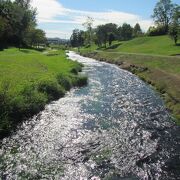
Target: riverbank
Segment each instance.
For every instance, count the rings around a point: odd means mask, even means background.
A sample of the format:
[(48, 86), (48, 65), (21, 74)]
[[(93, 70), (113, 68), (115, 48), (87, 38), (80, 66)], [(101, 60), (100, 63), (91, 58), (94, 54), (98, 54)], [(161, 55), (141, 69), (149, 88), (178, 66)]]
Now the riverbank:
[(135, 74), (141, 78), (143, 80), (151, 85), (160, 93), (163, 98), (168, 109), (171, 112), (175, 119), (174, 119), (177, 124), (180, 125), (180, 58), (178, 57), (165, 56), (151, 55), (139, 54), (131, 53), (133, 54), (127, 53), (115, 52), (99, 51), (87, 52), (83, 51), (82, 50), (81, 55), (88, 57), (89, 57), (102, 61), (118, 65), (119, 67), (129, 71)]
[(15, 48), (11, 48), (0, 52), (0, 119), (0, 138), (7, 136), (12, 130), (16, 129), (17, 125), (23, 121), (43, 110), (46, 104), (61, 97), (63, 97), (66, 91), (75, 86), (84, 86), (87, 82), (87, 78), (77, 73), (81, 71), (82, 67), (80, 63), (69, 60), (66, 56), (65, 51), (61, 50), (55, 51), (47, 51), (43, 53), (35, 50), (23, 49), (19, 50)]

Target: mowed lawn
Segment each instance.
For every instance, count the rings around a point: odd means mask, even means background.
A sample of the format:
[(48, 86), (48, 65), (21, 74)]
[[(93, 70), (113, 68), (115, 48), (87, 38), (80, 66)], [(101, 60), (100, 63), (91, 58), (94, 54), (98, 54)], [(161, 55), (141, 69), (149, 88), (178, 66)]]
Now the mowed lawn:
[(82, 70), (82, 65), (77, 62), (67, 59), (67, 58), (64, 50), (39, 52), (34, 50), (24, 49), (19, 50), (15, 48), (11, 48), (0, 52), (0, 138), (1, 138), (9, 134), (10, 131), (16, 127), (18, 123), (27, 118), (37, 113), (44, 108), (47, 103), (51, 101), (59, 98), (63, 96), (67, 90), (74, 86), (81, 86), (87, 83), (87, 78), (77, 73)]
[(165, 35), (166, 36), (143, 37), (135, 38), (135, 39), (128, 41), (118, 42), (114, 42), (113, 46), (107, 49), (110, 51), (118, 52), (137, 53), (149, 54), (158, 55), (170, 55), (168, 56), (180, 54), (180, 45), (176, 47), (173, 41), (169, 36)]
[(60, 73), (65, 74), (69, 74), (71, 70), (77, 66), (77, 63), (69, 60), (67, 60), (66, 56), (64, 51), (55, 51), (54, 54), (50, 55), (40, 52), (37, 51), (24, 49), (19, 51), (18, 49), (12, 48), (13, 49), (9, 49), (2, 51), (0, 51), (0, 84), (5, 83), (3, 82), (8, 82), (10, 86), (11, 86), (10, 91), (18, 91), (23, 88), (26, 84), (37, 83), (42, 80), (47, 80), (54, 79), (56, 75)]

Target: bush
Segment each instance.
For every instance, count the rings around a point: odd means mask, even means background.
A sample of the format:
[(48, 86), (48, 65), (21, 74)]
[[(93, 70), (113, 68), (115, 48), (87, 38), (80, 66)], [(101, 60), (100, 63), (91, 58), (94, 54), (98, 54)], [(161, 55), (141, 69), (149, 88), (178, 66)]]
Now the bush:
[(81, 72), (82, 70), (83, 65), (82, 65), (78, 63), (78, 65), (74, 68), (71, 69), (70, 73), (76, 74), (77, 76), (78, 72)]
[(73, 86), (75, 86), (79, 87), (87, 85), (87, 77), (82, 75), (77, 75), (79, 76), (72, 76), (71, 79), (72, 77), (72, 82)]
[(62, 74), (58, 74), (57, 76), (57, 80), (60, 85), (66, 90), (70, 90), (71, 86), (72, 88), (71, 79), (69, 77)]
[(65, 92), (63, 88), (61, 88), (63, 87), (59, 85), (58, 82), (54, 81), (55, 82), (48, 80), (47, 80), (40, 82), (38, 85), (38, 91), (46, 94), (48, 98), (48, 101), (51, 101), (59, 98), (64, 96)]
[(167, 34), (166, 28), (163, 26), (159, 26), (157, 27), (150, 27), (147, 33), (148, 36), (156, 36), (163, 35)]
[(12, 107), (10, 111), (10, 117), (14, 118), (13, 119), (13, 122), (16, 118), (16, 122), (20, 122), (22, 118), (27, 118), (37, 113), (42, 110), (47, 102), (48, 98), (47, 98), (46, 94), (45, 94), (38, 92), (36, 88), (34, 87), (27, 86), (20, 92), (18, 96), (14, 97), (11, 101), (11, 102), (10, 106)]

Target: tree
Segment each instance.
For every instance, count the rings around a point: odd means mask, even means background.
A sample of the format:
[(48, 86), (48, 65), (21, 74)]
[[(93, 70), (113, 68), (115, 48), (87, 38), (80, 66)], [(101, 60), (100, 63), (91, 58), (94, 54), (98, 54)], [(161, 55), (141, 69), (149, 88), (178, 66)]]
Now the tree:
[(93, 37), (92, 32), (92, 28), (94, 20), (94, 19), (88, 16), (86, 21), (87, 22), (83, 23), (83, 25), (87, 30), (87, 42), (91, 47), (92, 39), (92, 35)]
[(174, 40), (176, 46), (177, 44), (178, 39), (180, 39), (180, 6), (177, 6), (175, 9), (173, 17), (173, 20), (171, 24), (169, 29), (169, 33), (170, 37)]
[(0, 0), (0, 23), (2, 28), (0, 30), (0, 39), (3, 39), (3, 43), (0, 45), (4, 45), (5, 41), (8, 44), (15, 45), (20, 47), (21, 45), (25, 45), (25, 41), (24, 41), (26, 34), (27, 33), (29, 29), (35, 28), (36, 24), (36, 10), (32, 8), (30, 4), (30, 0), (13, 0), (15, 1), (7, 0)]
[(124, 39), (125, 41), (128, 40), (132, 39), (133, 35), (133, 29), (130, 24), (124, 23), (121, 28), (121, 35), (120, 35), (123, 41)]
[(110, 23), (103, 25), (99, 25), (96, 29), (96, 42), (99, 46), (103, 46), (101, 45), (104, 44), (106, 48), (107, 40), (109, 43), (109, 45), (111, 45), (113, 40), (115, 40), (117, 36), (117, 25), (112, 23)]
[(172, 0), (159, 0), (159, 1), (156, 5), (154, 9), (154, 12), (152, 16), (155, 22), (158, 26), (163, 26), (165, 30), (165, 33), (169, 32), (168, 31), (169, 25), (172, 19), (173, 15), (174, 8), (174, 4), (170, 1)]
[(106, 45), (107, 40), (105, 26), (103, 25), (99, 25), (96, 29), (95, 33), (96, 31), (96, 43), (100, 48), (104, 43)]
[(70, 38), (70, 40), (71, 46), (76, 47), (78, 47), (83, 46), (84, 42), (84, 32), (79, 30), (80, 29), (74, 29), (72, 34)]
[(114, 33), (111, 32), (111, 34), (110, 32), (108, 36), (109, 46), (111, 46), (113, 41), (115, 40), (115, 36)]
[(29, 28), (36, 25), (36, 10), (32, 9), (30, 5), (31, 0), (15, 0), (14, 4), (18, 6), (17, 7), (20, 17), (18, 24), (18, 31), (17, 33), (19, 41), (19, 48), (22, 45), (23, 41), (24, 37), (25, 39), (25, 34), (28, 29)]
[(133, 36), (136, 37), (141, 36), (143, 34), (140, 26), (139, 23), (136, 23), (136, 24), (133, 29)]
[(26, 44), (30, 45), (31, 47), (36, 46), (38, 49), (40, 44), (45, 44), (46, 42), (46, 38), (45, 33), (44, 31), (40, 29), (35, 29), (33, 28), (31, 29), (27, 32), (26, 33), (25, 40)]

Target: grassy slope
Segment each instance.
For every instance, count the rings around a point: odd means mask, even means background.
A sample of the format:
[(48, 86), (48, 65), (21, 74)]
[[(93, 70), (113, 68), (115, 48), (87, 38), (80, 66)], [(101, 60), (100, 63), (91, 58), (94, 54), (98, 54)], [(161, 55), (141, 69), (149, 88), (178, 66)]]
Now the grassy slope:
[[(90, 49), (82, 48), (81, 53), (92, 57), (101, 60), (120, 65), (120, 62), (124, 62), (125, 65), (120, 67), (124, 68), (136, 74), (140, 77), (145, 81), (153, 85), (163, 96), (165, 100), (167, 107), (171, 110), (173, 114), (176, 118), (177, 123), (180, 124), (180, 57), (168, 56), (166, 55), (180, 54), (180, 46), (174, 46), (172, 41), (166, 36), (161, 36), (157, 37), (143, 37), (139, 38), (126, 42), (122, 45), (119, 46), (114, 49), (99, 50), (97, 51), (94, 45), (91, 52), (97, 52), (93, 53), (88, 54), (89, 50)], [(149, 69), (145, 71), (139, 71), (139, 67), (146, 67)], [(135, 65), (137, 67), (131, 67), (131, 65)], [(112, 45), (116, 46), (117, 42)]]
[[(124, 42), (120, 42), (118, 47), (111, 51), (119, 52), (138, 53), (152, 54), (163, 55), (171, 55), (180, 54), (180, 47), (174, 45), (172, 40), (167, 36), (157, 36), (153, 37), (142, 37), (136, 38), (130, 41)], [(118, 46), (118, 43), (117, 44)]]
[(24, 49), (20, 51), (14, 48), (12, 48), (0, 52), (0, 122), (0, 137), (7, 134), (12, 128), (24, 118), (29, 117), (43, 109), (46, 103), (56, 99), (64, 95), (65, 91), (69, 89), (73, 86), (79, 85), (83, 85), (87, 79), (76, 74), (81, 70), (81, 65), (78, 63), (67, 59), (64, 51), (60, 50), (51, 52), (43, 53), (37, 51)]

